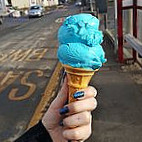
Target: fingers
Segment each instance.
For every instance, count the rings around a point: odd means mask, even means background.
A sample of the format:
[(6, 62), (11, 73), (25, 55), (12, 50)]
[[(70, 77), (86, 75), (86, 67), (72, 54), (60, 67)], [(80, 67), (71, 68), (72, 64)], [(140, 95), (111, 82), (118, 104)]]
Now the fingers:
[(65, 106), (65, 108), (69, 109), (68, 110), (66, 114), (69, 115), (75, 114), (81, 112), (86, 111), (90, 111), (94, 110), (97, 106), (97, 102), (95, 98), (91, 97), (93, 98), (90, 98), (74, 102), (71, 103)]
[(94, 87), (90, 86), (84, 89), (82, 89), (78, 91), (73, 95), (75, 99), (81, 100), (84, 99), (92, 97), (96, 97), (97, 93), (97, 91)]
[(67, 94), (68, 92), (67, 77), (65, 77), (64, 80), (62, 87), (59, 93), (59, 94), (63, 93), (61, 94)]
[(64, 117), (63, 124), (64, 127), (73, 128), (80, 126), (87, 125), (90, 123), (91, 113), (87, 111), (83, 112), (69, 116), (65, 118)]
[(63, 114), (67, 113), (67, 115), (71, 115), (77, 113), (79, 113), (85, 111), (90, 111), (94, 110), (97, 106), (97, 102), (95, 98), (93, 97), (96, 97), (97, 93), (96, 89), (93, 87), (90, 86), (85, 89), (83, 89), (74, 94), (74, 97), (75, 95), (77, 99), (78, 97), (78, 101), (73, 102), (69, 104), (64, 107), (66, 111), (62, 111), (64, 112), (66, 112), (61, 114)]
[(86, 125), (72, 129), (65, 129), (63, 132), (63, 137), (68, 140), (74, 140), (72, 141), (82, 140), (86, 140), (91, 134), (91, 125), (89, 124), (87, 125)]
[(77, 142), (78, 140), (82, 142), (88, 138), (90, 136), (91, 132), (91, 119), (92, 121), (91, 111), (95, 109), (97, 106), (97, 102), (95, 98), (97, 94), (97, 92), (95, 88), (90, 86), (85, 89), (80, 90), (74, 94), (74, 97), (78, 100), (76, 101), (66, 105), (61, 109), (60, 110), (60, 114), (64, 116), (66, 116), (63, 120), (63, 125), (64, 129), (63, 133), (63, 137), (68, 140), (72, 142)]
[(90, 86), (85, 89), (84, 90), (85, 93), (84, 98), (95, 97), (96, 97), (97, 93), (97, 91), (94, 87)]
[(61, 89), (58, 94), (54, 101), (52, 103), (50, 107), (55, 108), (53, 109), (57, 109), (62, 108), (67, 100), (68, 96), (68, 91), (67, 78), (66, 79), (65, 77), (64, 82)]

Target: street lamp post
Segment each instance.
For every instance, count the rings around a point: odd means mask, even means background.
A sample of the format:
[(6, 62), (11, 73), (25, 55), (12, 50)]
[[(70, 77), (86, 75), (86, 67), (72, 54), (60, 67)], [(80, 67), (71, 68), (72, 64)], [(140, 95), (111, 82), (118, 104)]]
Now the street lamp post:
[(90, 4), (91, 12), (93, 12), (93, 5), (92, 0), (90, 0)]
[(114, 26), (116, 27), (114, 27), (115, 31), (115, 53), (117, 53), (118, 47), (117, 33), (117, 0), (114, 0), (115, 14), (114, 24), (115, 22)]

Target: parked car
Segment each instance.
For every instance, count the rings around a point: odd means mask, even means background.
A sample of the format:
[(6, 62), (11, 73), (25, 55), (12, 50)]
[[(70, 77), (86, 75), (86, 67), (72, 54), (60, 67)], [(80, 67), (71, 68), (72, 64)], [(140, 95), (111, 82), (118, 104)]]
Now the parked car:
[(75, 6), (81, 6), (82, 4), (82, 2), (80, 1), (76, 1)]
[(20, 11), (11, 6), (6, 6), (7, 11), (7, 15), (10, 17), (20, 17), (21, 16)]
[(7, 10), (8, 14), (11, 14), (16, 11), (15, 10), (13, 7), (7, 7)]
[(45, 10), (43, 6), (37, 5), (33, 5), (35, 6), (31, 6), (28, 13), (29, 18), (34, 17), (40, 17), (44, 15)]

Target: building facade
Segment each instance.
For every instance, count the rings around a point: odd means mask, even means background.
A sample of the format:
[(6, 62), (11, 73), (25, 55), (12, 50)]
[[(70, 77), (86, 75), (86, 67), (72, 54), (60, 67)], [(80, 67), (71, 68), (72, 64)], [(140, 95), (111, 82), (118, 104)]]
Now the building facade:
[(38, 5), (36, 4), (42, 5), (46, 7), (47, 6), (51, 6), (58, 5), (58, 0), (21, 0), (23, 1), (17, 0), (11, 0), (11, 3), (13, 7), (16, 7), (20, 9), (23, 8), (27, 8), (31, 6), (32, 5)]

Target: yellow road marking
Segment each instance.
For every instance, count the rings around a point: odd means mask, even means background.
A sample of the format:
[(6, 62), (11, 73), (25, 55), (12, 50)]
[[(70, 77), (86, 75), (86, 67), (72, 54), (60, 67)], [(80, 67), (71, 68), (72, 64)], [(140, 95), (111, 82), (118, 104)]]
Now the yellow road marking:
[(32, 54), (30, 54), (30, 56), (25, 60), (28, 61), (39, 61), (43, 58), (45, 54), (49, 49), (48, 48), (46, 49), (39, 49), (33, 50)]
[(14, 71), (9, 71), (6, 75), (6, 77), (4, 73), (3, 75), (4, 77), (0, 82), (0, 93), (7, 87), (11, 84), (18, 78), (20, 74), (14, 73)]
[(32, 49), (27, 50), (23, 51), (22, 49), (18, 49), (20, 50), (15, 50), (15, 51), (10, 57), (12, 61), (23, 61), (26, 59), (24, 58), (28, 58), (27, 57), (32, 51)]
[(33, 126), (42, 118), (43, 114), (44, 111), (46, 107), (52, 96), (53, 91), (54, 91), (58, 83), (59, 78), (59, 74), (62, 67), (60, 63), (58, 63), (52, 75), (48, 84), (42, 97), (41, 100), (38, 105), (29, 124), (28, 127), (29, 128)]
[(17, 101), (19, 101), (27, 99), (33, 95), (33, 94), (36, 89), (36, 84), (32, 83), (28, 81), (29, 76), (33, 73), (37, 73), (38, 78), (39, 77), (43, 76), (43, 71), (38, 70), (36, 71), (32, 71), (28, 72), (22, 77), (21, 81), (21, 85), (23, 85), (30, 88), (28, 90), (25, 95), (24, 93), (22, 96), (16, 96), (17, 93), (19, 89), (17, 88), (13, 88), (10, 92), (8, 96), (10, 100)]
[(29, 62), (33, 61), (31, 62), (39, 61), (43, 58), (46, 53), (46, 51), (47, 53), (49, 49), (47, 48), (48, 49), (43, 49), (39, 48), (41, 49), (33, 49), (23, 50), (21, 49), (17, 50), (13, 50), (7, 54), (1, 53), (0, 54), (0, 62), (2, 62), (2, 63), (6, 61), (19, 61), (17, 62), (24, 61)]

